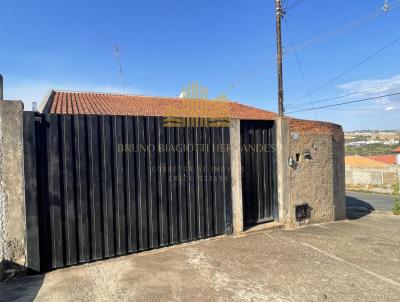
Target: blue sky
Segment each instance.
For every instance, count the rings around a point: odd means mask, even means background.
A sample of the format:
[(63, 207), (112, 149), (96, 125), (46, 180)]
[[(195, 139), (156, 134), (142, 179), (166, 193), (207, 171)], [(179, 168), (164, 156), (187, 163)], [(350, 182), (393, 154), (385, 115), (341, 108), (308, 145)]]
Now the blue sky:
[[(40, 101), (50, 89), (121, 92), (148, 95), (177, 96), (183, 87), (196, 80), (208, 88), (210, 97), (226, 94), (229, 99), (276, 112), (275, 17), (273, 0), (236, 0), (104, 1), (63, 1), (17, 1), (3, 1), (1, 8), (0, 29), (0, 72), (5, 76), (5, 97), (9, 99), (22, 99), (29, 110), (33, 101)], [(391, 11), (312, 46), (297, 51), (309, 90), (313, 90), (400, 36), (400, 1), (391, 0)], [(296, 45), (335, 30), (383, 6), (384, 0), (346, 0), (326, 1), (304, 0), (287, 13), (285, 18)], [(324, 102), (319, 105), (348, 101), (388, 93), (400, 92), (400, 41), (365, 63), (311, 96), (313, 101), (363, 90), (371, 90), (366, 94)], [(342, 124), (345, 130), (360, 129), (400, 129), (400, 96), (329, 109), (290, 114), (300, 118), (325, 120)], [(295, 55), (292, 51), (284, 57), (284, 87), (287, 112), (311, 106)], [(119, 44), (125, 87), (122, 86), (113, 46)], [(286, 48), (291, 46), (287, 27), (283, 26), (283, 41)], [(289, 8), (297, 0), (287, 0)]]

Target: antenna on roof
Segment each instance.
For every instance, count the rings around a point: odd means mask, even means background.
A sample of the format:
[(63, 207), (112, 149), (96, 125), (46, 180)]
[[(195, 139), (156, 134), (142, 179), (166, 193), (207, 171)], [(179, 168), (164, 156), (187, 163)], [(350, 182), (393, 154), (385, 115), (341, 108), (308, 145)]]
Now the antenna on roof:
[(121, 82), (123, 88), (126, 93), (126, 88), (125, 83), (123, 77), (122, 64), (121, 66), (120, 59), (120, 53), (118, 44), (115, 44), (114, 46), (114, 50), (117, 61), (117, 66), (118, 64), (120, 74)]

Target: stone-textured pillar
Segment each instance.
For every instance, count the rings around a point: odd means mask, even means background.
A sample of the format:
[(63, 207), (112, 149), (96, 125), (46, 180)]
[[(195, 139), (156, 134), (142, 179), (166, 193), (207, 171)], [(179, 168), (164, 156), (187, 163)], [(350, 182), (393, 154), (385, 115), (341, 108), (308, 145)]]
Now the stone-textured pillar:
[[(342, 129), (339, 125), (315, 121), (295, 120), (291, 119), (288, 134), (284, 136), (288, 139), (288, 153), (285, 161), (283, 156), (279, 164), (281, 166), (287, 165), (287, 169), (283, 169), (284, 173), (288, 173), (289, 184), (286, 189), (280, 190), (281, 194), (288, 194), (288, 198), (282, 198), (281, 206), (285, 224), (292, 227), (314, 223), (323, 223), (345, 218), (346, 209), (345, 198), (344, 142), (344, 137)], [(295, 207), (301, 204), (308, 204), (308, 214), (297, 221), (295, 214)], [(289, 158), (293, 158), (293, 166), (288, 166)], [(281, 135), (284, 131), (284, 127), (281, 127)], [(287, 213), (284, 209), (288, 209)]]
[(6, 261), (21, 265), (25, 265), (25, 218), (24, 195), (23, 158), (23, 103), (20, 101), (0, 101), (0, 262)]
[(283, 117), (276, 120), (276, 142), (277, 160), (278, 198), (279, 222), (284, 223), (291, 222), (290, 191), (289, 166), (289, 147), (290, 133), (289, 135), (290, 128), (289, 119)]
[(346, 179), (345, 170), (345, 157), (344, 134), (342, 133), (338, 134), (332, 136), (333, 142), (333, 154), (334, 180), (334, 202), (335, 220), (339, 220), (346, 219), (346, 208), (345, 177)]
[(239, 233), (243, 231), (243, 207), (242, 192), (241, 169), (241, 161), (240, 124), (240, 120), (236, 119), (231, 119), (230, 124), (231, 164), (231, 173), (232, 195), (233, 226), (233, 233), (235, 234)]

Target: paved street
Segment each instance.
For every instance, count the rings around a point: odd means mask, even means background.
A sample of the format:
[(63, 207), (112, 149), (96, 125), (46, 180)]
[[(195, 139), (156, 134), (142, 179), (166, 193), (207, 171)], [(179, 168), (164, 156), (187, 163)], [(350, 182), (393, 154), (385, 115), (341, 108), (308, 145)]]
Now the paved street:
[(393, 201), (391, 196), (389, 195), (374, 194), (357, 192), (347, 192), (347, 205), (348, 209), (353, 210), (357, 207), (363, 207), (367, 208), (371, 210), (384, 211), (391, 211), (393, 206)]
[(42, 276), (34, 276), (3, 283), (0, 287), (2, 301), (30, 301), (36, 296), (36, 301), (145, 301), (339, 301), (400, 301), (400, 218), (386, 211), (391, 205), (389, 197), (359, 193), (348, 193), (349, 220), (309, 226), (291, 230), (260, 231), (239, 236), (213, 239), (93, 263), (54, 271)]

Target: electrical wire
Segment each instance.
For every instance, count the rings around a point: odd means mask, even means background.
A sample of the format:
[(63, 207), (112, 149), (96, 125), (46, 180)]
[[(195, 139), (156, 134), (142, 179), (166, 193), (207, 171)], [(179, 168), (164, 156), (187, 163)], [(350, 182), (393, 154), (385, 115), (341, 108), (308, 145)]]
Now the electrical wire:
[(383, 108), (322, 108), (319, 110), (329, 110), (346, 111), (385, 111), (389, 112), (394, 111), (399, 111), (400, 109), (398, 108), (390, 109), (390, 110)]
[[(282, 50), (284, 55), (290, 54), (294, 49), (298, 50), (314, 46), (326, 40), (327, 39), (348, 31), (358, 26), (360, 26), (368, 22), (382, 14), (386, 12), (382, 8), (378, 8), (371, 12), (337, 29), (309, 40), (293, 46), (293, 47)], [(225, 90), (230, 90), (235, 88), (242, 82), (249, 77), (262, 71), (264, 67), (276, 57), (275, 53), (274, 55), (267, 57), (264, 61), (259, 64), (253, 69), (245, 73), (240, 77), (238, 79), (231, 82)], [(390, 11), (396, 8), (400, 7), (400, 0), (397, 0), (389, 4)], [(293, 9), (295, 5), (293, 5), (288, 7), (288, 10)], [(301, 0), (297, 2), (301, 2)]]
[[(382, 88), (383, 87), (376, 87), (372, 88), (364, 90), (351, 93), (333, 97), (330, 97), (314, 101), (313, 102), (314, 104), (321, 103), (337, 99), (344, 98), (351, 96), (359, 95), (360, 94), (364, 94), (370, 92), (375, 91)], [(304, 105), (308, 102), (303, 102), (298, 104), (294, 103), (287, 105), (290, 106), (295, 106), (291, 108), (294, 109), (298, 108), (298, 106)]]
[[(330, 32), (324, 34), (307, 41), (301, 43), (295, 46), (297, 50), (310, 47), (315, 45), (327, 39), (338, 35), (339, 34), (346, 32), (352, 29), (360, 26), (370, 21), (383, 14), (388, 13), (380, 7), (375, 9), (367, 14)], [(400, 1), (396, 0), (391, 6), (390, 4), (390, 10), (400, 7)]]
[[(357, 63), (353, 65), (349, 68), (345, 70), (345, 71), (334, 77), (328, 81), (319, 86), (315, 89), (311, 91), (311, 95), (319, 91), (329, 85), (333, 83), (345, 75), (349, 73), (355, 69), (371, 59), (385, 50), (396, 43), (400, 41), (400, 37), (399, 37), (387, 44), (383, 47), (368, 56)], [(301, 96), (300, 100), (308, 96), (306, 95), (302, 97)]]
[(294, 3), (288, 6), (285, 10), (285, 12), (288, 12), (292, 10), (297, 6), (303, 2), (305, 0), (299, 0)]
[(400, 92), (396, 93), (394, 93), (383, 95), (367, 98), (356, 100), (345, 102), (327, 105), (318, 107), (310, 108), (305, 108), (300, 110), (296, 110), (288, 113), (289, 114), (295, 113), (308, 111), (320, 109), (334, 107), (349, 104), (363, 102), (392, 96), (400, 95)]
[(267, 65), (275, 59), (275, 55), (272, 55), (259, 64), (252, 70), (242, 74), (243, 75), (236, 80), (231, 82), (228, 88), (228, 89), (232, 89), (234, 88), (243, 81), (253, 75), (260, 71)]
[[(294, 41), (287, 21), (286, 18), (283, 18), (288, 34), (290, 42), (294, 50), (295, 55), (298, 67), (304, 84), (309, 100), (310, 104), (311, 104), (312, 108), (314, 108), (314, 104), (312, 99), (308, 83), (307, 83), (302, 65), (300, 59), (300, 58), (295, 47), (294, 46)], [(313, 111), (316, 118), (317, 120), (318, 118), (318, 116), (316, 111), (314, 109)]]

